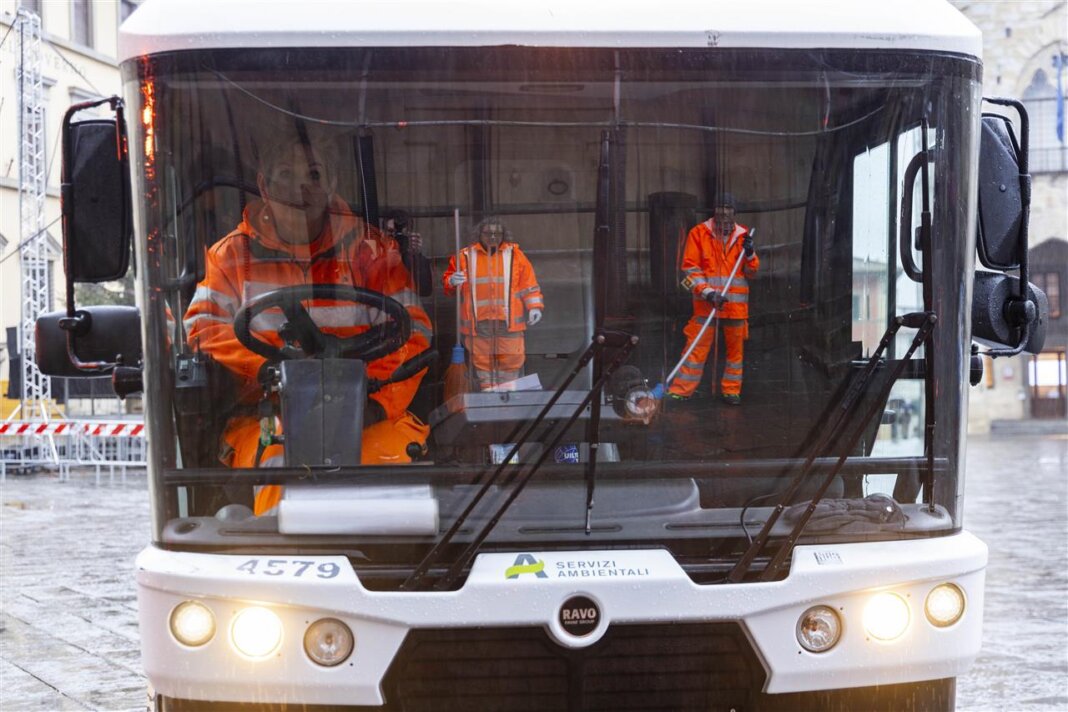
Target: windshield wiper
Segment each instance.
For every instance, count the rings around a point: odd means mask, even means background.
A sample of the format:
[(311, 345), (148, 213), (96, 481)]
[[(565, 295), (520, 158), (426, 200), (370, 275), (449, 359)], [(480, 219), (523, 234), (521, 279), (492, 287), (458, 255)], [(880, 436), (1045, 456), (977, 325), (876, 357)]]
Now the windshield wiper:
[(892, 387), (908, 364), (913, 353), (928, 337), (937, 319), (933, 312), (917, 312), (895, 318), (884, 334), (877, 348), (868, 361), (863, 372), (843, 395), (840, 404), (836, 405), (837, 414), (814, 447), (800, 470), (787, 487), (782, 497), (757, 536), (727, 577), (728, 583), (741, 583), (747, 575), (755, 559), (764, 548), (778, 519), (811, 474), (814, 462), (832, 442), (836, 442), (848, 425), (887, 348), (901, 327), (917, 329), (917, 333), (903, 358), (898, 360), (882, 389), (849, 437), (836, 463), (826, 475), (804, 512), (797, 522), (784, 543), (760, 575), (759, 581), (772, 581), (789, 556), (821, 498), (840, 471), (843, 464), (864, 433), (869, 422), (880, 410)]
[(600, 357), (605, 348), (616, 348), (616, 354), (610, 363), (602, 369), (597, 379), (572, 414), (543, 449), (539, 458), (527, 471), (516, 478), (512, 491), (434, 587), (439, 590), (446, 590), (452, 585), (507, 510), (581, 414), (603, 390), (605, 384), (614, 371), (625, 362), (638, 341), (637, 337), (616, 331), (598, 330), (590, 344), (580, 356), (577, 363), (538, 414), (534, 420), (513, 430), (509, 440), (521, 431), (521, 435), (493, 472), (482, 484), (463, 511), (401, 586), (401, 590), (412, 591), (419, 590), (423, 579), (458, 533), (475, 509), (529, 439), (576, 377), (595, 356)]

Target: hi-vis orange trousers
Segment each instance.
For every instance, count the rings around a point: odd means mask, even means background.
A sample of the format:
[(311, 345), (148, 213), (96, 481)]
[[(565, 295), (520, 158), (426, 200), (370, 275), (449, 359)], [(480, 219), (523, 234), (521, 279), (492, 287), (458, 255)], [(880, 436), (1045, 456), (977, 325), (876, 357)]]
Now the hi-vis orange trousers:
[(471, 358), (480, 388), (484, 390), (496, 387), (504, 383), (520, 378), (523, 374), (523, 368), (525, 361), (525, 340), (523, 332), (504, 332), (493, 336), (476, 335), (463, 337), (464, 344)]
[[(716, 348), (717, 333), (721, 325), (726, 346), (726, 361), (723, 376), (719, 386), (723, 395), (740, 395), (742, 385), (743, 371), (744, 342), (748, 337), (748, 327), (747, 320), (717, 319), (706, 331), (689, 356), (683, 363), (669, 389), (669, 393), (683, 397), (690, 397), (696, 391), (701, 380), (705, 363), (710, 353)], [(707, 317), (694, 315), (683, 329), (688, 341), (683, 349), (683, 354), (690, 348)]]

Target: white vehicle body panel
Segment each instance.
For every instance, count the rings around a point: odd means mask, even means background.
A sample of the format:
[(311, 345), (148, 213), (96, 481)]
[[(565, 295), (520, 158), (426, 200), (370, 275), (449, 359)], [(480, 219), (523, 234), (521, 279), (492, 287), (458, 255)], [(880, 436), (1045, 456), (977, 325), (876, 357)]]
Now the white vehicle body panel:
[[(630, 623), (740, 621), (767, 671), (766, 693), (813, 691), (832, 681), (836, 689), (954, 677), (969, 668), (980, 650), (987, 546), (964, 531), (954, 536), (932, 539), (797, 547), (788, 579), (770, 583), (696, 585), (666, 551), (658, 550), (493, 553), (479, 555), (463, 588), (452, 592), (385, 592), (365, 590), (345, 557), (281, 557), (271, 569), (261, 568), (270, 556), (196, 554), (146, 548), (137, 559), (143, 664), (153, 689), (166, 696), (224, 701), (256, 699), (321, 704), (383, 704), (380, 683), (410, 628), (522, 626), (543, 627), (561, 646), (578, 647), (594, 644), (610, 626)], [(250, 604), (266, 605), (281, 616), (286, 632), (279, 652), (265, 661), (248, 661), (233, 651), (227, 636), (233, 614)], [(356, 648), (350, 660), (335, 668), (319, 668), (303, 653), (302, 636), (308, 624), (326, 615), (343, 619), (355, 634)], [(912, 617), (905, 635), (890, 644), (868, 639), (861, 623), (862, 607), (874, 591), (892, 590), (907, 599)], [(816, 603), (835, 607), (843, 619), (842, 640), (828, 652), (816, 654), (801, 649), (794, 636), (798, 617)], [(198, 649), (182, 647), (169, 632), (168, 618), (175, 605), (194, 598), (211, 607), (218, 623), (215, 639)], [(947, 628), (936, 628), (926, 620), (922, 605), (932, 586), (952, 580), (966, 593), (967, 607), (961, 620)], [(557, 619), (561, 603), (578, 593), (596, 600), (604, 616), (594, 633), (578, 640), (561, 631)], [(338, 565), (340, 573), (331, 579), (295, 575), (289, 560), (310, 561)], [(544, 563), (544, 578), (527, 572), (508, 579), (504, 573), (524, 554)], [(254, 574), (237, 568), (254, 557), (263, 562)]]
[(482, 0), (317, 0), (298, 7), (282, 2), (253, 3), (246, 0), (149, 0), (124, 23), (119, 34), (119, 62), (159, 52), (224, 48), (446, 46), (503, 46), (645, 48), (665, 47), (890, 49), (952, 52), (981, 58), (982, 33), (945, 0), (897, 0), (891, 3), (850, 0), (813, 0), (803, 3), (786, 0), (752, 0), (748, 2), (667, 0), (654, 5), (636, 0), (620, 0), (611, 4), (557, 0), (530, 2)]

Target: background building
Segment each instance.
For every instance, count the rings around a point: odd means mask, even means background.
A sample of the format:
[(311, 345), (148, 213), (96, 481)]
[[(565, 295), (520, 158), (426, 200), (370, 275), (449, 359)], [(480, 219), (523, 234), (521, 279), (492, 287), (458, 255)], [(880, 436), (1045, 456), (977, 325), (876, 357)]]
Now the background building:
[[(59, 136), (64, 113), (71, 104), (120, 93), (121, 85), (115, 56), (118, 25), (136, 8), (141, 0), (0, 0), (0, 198), (0, 314), (0, 399), (8, 392), (12, 352), (20, 318), (19, 280), (20, 206), (18, 189), (20, 164), (19, 103), (20, 46), (16, 15), (19, 6), (41, 17), (43, 38), (40, 61), (43, 84), (43, 115), (46, 176), (45, 225), (49, 226), (44, 236), (49, 262), (51, 306), (59, 308), (63, 303), (59, 185), (60, 181)], [(16, 403), (2, 398), (0, 402), (0, 419), (7, 416)]]
[(1030, 421), (1033, 425), (1045, 423), (1054, 428), (1066, 429), (1066, 376), (1065, 355), (1068, 348), (1068, 304), (1064, 296), (1068, 268), (1068, 150), (1064, 92), (1068, 86), (1068, 68), (1064, 64), (1068, 46), (1068, 4), (1063, 0), (1039, 0), (1006, 2), (1002, 0), (951, 0), (984, 34), (984, 91), (987, 96), (1004, 96), (1021, 99), (1028, 109), (1031, 125), (1030, 171), (1033, 183), (1030, 229), (1030, 281), (1043, 288), (1050, 300), (1050, 320), (1044, 352), (1037, 357), (1025, 356), (987, 361), (984, 382), (972, 390), (969, 430), (982, 433), (992, 426), (1011, 426), (1013, 421)]

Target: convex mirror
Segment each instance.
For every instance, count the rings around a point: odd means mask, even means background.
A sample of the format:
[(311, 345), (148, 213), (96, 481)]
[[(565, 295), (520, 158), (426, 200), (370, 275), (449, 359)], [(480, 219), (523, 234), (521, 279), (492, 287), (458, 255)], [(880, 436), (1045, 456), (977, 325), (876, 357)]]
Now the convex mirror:
[(74, 105), (66, 114), (63, 125), (63, 162), (62, 205), (65, 267), (68, 279), (77, 282), (96, 283), (120, 279), (126, 274), (129, 264), (132, 229), (131, 199), (124, 126), (121, 111), (112, 119), (95, 119), (75, 122), (71, 119), (77, 112), (103, 102)]
[(979, 164), (979, 211), (977, 247), (980, 260), (987, 268), (1002, 271), (1018, 269), (1024, 258), (1023, 252), (1027, 245), (1020, 234), (1025, 231), (1026, 211), (1030, 196), (1024, 194), (1027, 184), (1021, 185), (1021, 149), (1009, 120), (1000, 115), (986, 114), (982, 119)]
[(87, 368), (106, 364), (110, 367), (119, 364), (127, 366), (139, 366), (142, 360), (141, 328), (139, 311), (135, 306), (104, 305), (85, 307), (77, 311), (80, 332), (68, 340), (70, 330), (60, 323), (67, 319), (67, 311), (57, 311), (43, 315), (37, 319), (35, 332), (36, 358), (38, 367), (44, 375), (58, 377), (85, 377)]

